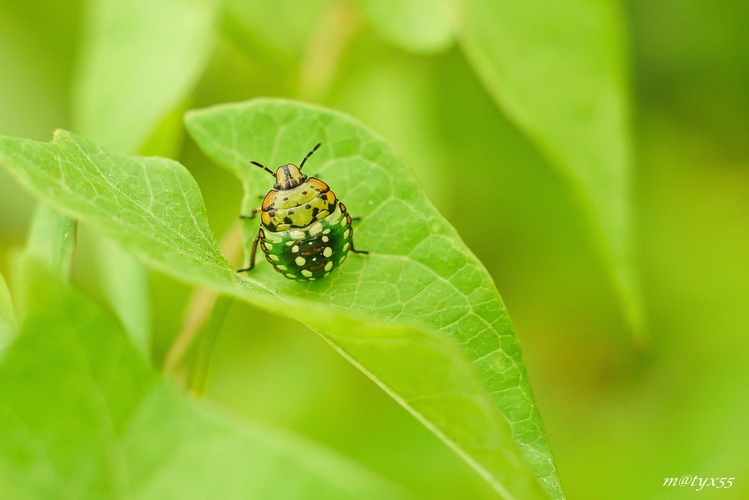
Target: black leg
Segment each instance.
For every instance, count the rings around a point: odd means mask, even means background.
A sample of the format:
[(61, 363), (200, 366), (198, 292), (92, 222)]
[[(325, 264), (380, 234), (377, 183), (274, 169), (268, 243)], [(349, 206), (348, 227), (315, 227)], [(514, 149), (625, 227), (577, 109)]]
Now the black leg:
[(248, 267), (237, 270), (237, 273), (251, 271), (254, 267), (255, 259), (257, 246), (260, 238), (259, 235), (254, 238), (251, 250), (250, 263)]
[(353, 232), (353, 228), (351, 228), (351, 245), (350, 250), (355, 253), (364, 254), (369, 254), (369, 252), (364, 250), (359, 250), (355, 249), (354, 245)]
[(256, 214), (262, 211), (262, 207), (258, 207), (253, 209), (249, 215), (240, 215), (239, 217), (242, 219), (254, 219)]

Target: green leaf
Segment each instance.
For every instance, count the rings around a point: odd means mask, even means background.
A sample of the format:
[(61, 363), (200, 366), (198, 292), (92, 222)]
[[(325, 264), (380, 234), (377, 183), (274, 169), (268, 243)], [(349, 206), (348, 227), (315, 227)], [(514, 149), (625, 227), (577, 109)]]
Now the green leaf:
[(57, 131), (53, 143), (40, 143), (25, 139), (0, 138), (0, 161), (24, 185), (55, 207), (79, 220), (85, 220), (109, 235), (121, 245), (161, 270), (173, 273), (177, 268), (186, 281), (202, 284), (231, 281), (235, 275), (217, 249), (206, 218), (204, 206), (198, 187), (180, 163), (162, 158), (129, 156), (107, 151), (68, 132)]
[(213, 29), (216, 1), (210, 0), (92, 0), (85, 21), (86, 30), (74, 93), (73, 115), (76, 130), (102, 144), (124, 151), (135, 151), (142, 147), (148, 137), (171, 111), (182, 104), (207, 62), (213, 46)]
[(631, 150), (629, 132), (626, 46), (620, 5), (613, 0), (587, 1), (565, 0), (542, 4), (520, 0), (495, 1), (487, 0), (467, 0), (458, 3), (462, 9), (461, 41), (465, 52), (490, 93), (507, 114), (534, 141), (566, 178), (587, 216), (594, 241), (609, 272), (624, 313), (636, 335), (643, 332), (643, 312), (633, 264), (629, 189), (631, 164)]
[[(46, 144), (16, 139), (0, 139), (0, 161), (30, 190), (71, 215), (110, 236), (152, 266), (173, 277), (251, 302), (258, 307), (303, 321), (364, 372), (464, 458), (500, 494), (525, 498), (542, 496), (539, 479), (553, 496), (562, 496), (542, 426), (530, 392), (519, 348), (503, 305), (488, 274), (426, 198), (408, 169), (377, 136), (350, 118), (322, 109), (285, 101), (261, 100), (190, 114), (187, 125), (204, 148), (254, 186), (245, 196), (244, 211), (255, 205), (273, 181), (268, 174), (249, 164), (251, 158), (271, 165), (300, 160), (317, 140), (325, 143), (305, 168), (329, 181), (353, 214), (364, 218), (356, 228), (356, 244), (372, 253), (366, 256), (352, 254), (342, 268), (324, 281), (303, 284), (287, 280), (262, 263), (249, 275), (238, 276), (219, 253), (209, 229), (198, 187), (183, 167), (167, 159), (134, 157), (112, 153), (67, 132), (58, 132), (54, 142)], [(246, 225), (246, 238), (254, 237), (257, 226)]]
[(453, 38), (453, 33), (450, 6), (447, 0), (356, 0), (357, 3), (381, 35), (386, 39), (408, 50), (419, 52), (432, 52), (441, 50), (447, 47)]
[(130, 344), (114, 318), (98, 307), (94, 302), (46, 271), (43, 263), (30, 261), (24, 270), (27, 278), (26, 300), (31, 306), (21, 325), (19, 335), (0, 366), (0, 484), (3, 498), (351, 498), (398, 498), (404, 495), (399, 490), (339, 456), (301, 439), (257, 423), (240, 424), (207, 405), (185, 398), (170, 384), (160, 379)]

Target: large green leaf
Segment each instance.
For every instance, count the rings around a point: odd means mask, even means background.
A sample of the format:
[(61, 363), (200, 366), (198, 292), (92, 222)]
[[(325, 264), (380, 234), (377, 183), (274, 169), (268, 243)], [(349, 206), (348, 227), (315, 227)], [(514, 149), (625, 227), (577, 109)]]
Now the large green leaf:
[(587, 216), (594, 241), (607, 267), (624, 312), (635, 333), (641, 333), (643, 318), (632, 255), (629, 186), (631, 151), (628, 123), (628, 89), (626, 73), (627, 63), (620, 5), (614, 0), (564, 0), (552, 2), (538, 2), (519, 0), (468, 0), (456, 3), (462, 9), (460, 35), (463, 48), (490, 93), (507, 114), (542, 150), (568, 181)]
[(396, 488), (338, 456), (310, 443), (259, 424), (239, 424), (211, 407), (185, 398), (153, 372), (125, 336), (115, 319), (48, 270), (43, 262), (29, 259), (24, 267), (25, 300), (29, 305), (16, 340), (0, 365), (0, 493), (1, 498), (397, 498), (403, 496)]
[[(290, 161), (298, 162), (317, 141), (323, 143), (304, 169), (327, 180), (352, 212), (364, 219), (356, 228), (356, 245), (371, 252), (369, 256), (351, 255), (340, 273), (329, 280), (303, 285), (280, 278), (269, 266), (259, 267), (244, 279), (251, 283), (270, 284), (280, 296), (305, 302), (307, 307), (334, 306), (333, 310), (366, 323), (417, 325), (426, 332), (438, 332), (437, 337), (412, 334), (414, 346), (398, 352), (390, 345), (386, 351), (382, 341), (394, 344), (385, 331), (363, 345), (347, 328), (331, 323), (322, 334), (378, 381), (384, 382), (391, 394), (420, 417), (432, 429), (453, 437), (453, 444), (480, 471), (496, 478), (506, 478), (490, 443), (504, 424), (493, 411), (498, 408), (509, 425), (525, 459), (535, 467), (537, 476), (547, 480), (551, 491), (557, 484), (551, 457), (529, 389), (517, 341), (502, 303), (489, 275), (426, 197), (409, 170), (378, 136), (348, 117), (319, 108), (281, 100), (257, 100), (246, 104), (232, 105), (190, 113), (187, 128), (207, 154), (240, 178), (245, 186), (244, 213), (249, 213), (274, 180), (248, 161), (258, 160), (271, 168)], [(451, 365), (435, 356), (432, 344), (445, 338), (462, 351), (456, 360), (441, 354)], [(257, 224), (245, 224), (247, 245), (255, 235)], [(479, 381), (472, 381), (465, 360), (477, 371)], [(413, 373), (396, 373), (413, 365)]]
[[(379, 138), (347, 116), (291, 102), (264, 100), (195, 113), (188, 118), (189, 127), (204, 148), (254, 186), (246, 195), (244, 211), (248, 211), (273, 181), (268, 175), (248, 163), (253, 158), (272, 166), (288, 161), (298, 161), (318, 139), (324, 143), (305, 169), (323, 176), (362, 221), (356, 228), (356, 245), (371, 251), (370, 256), (351, 255), (340, 271), (318, 283), (298, 283), (287, 280), (262, 263), (249, 275), (237, 276), (218, 251), (209, 230), (199, 190), (184, 168), (167, 159), (134, 157), (108, 152), (72, 134), (60, 132), (50, 144), (16, 139), (0, 139), (0, 160), (25, 186), (65, 212), (106, 233), (155, 268), (184, 281), (246, 300), (264, 309), (299, 319), (320, 333), (332, 346), (369, 376), (456, 451), (501, 494), (526, 498), (540, 496), (539, 479), (553, 496), (562, 495), (547, 443), (529, 388), (517, 342), (500, 299), (488, 274), (428, 201), (410, 172)], [(257, 226), (247, 225), (247, 238), (252, 237)]]

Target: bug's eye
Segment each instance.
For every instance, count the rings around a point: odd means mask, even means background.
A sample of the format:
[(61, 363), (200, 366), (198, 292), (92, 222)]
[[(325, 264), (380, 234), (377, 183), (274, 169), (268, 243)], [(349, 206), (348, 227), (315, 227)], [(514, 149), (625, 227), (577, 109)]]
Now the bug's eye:
[(279, 185), (278, 183), (274, 183), (273, 186), (274, 189), (278, 190), (280, 186)]
[(302, 182), (306, 181), (308, 177), (304, 174), (301, 174), (301, 178)]

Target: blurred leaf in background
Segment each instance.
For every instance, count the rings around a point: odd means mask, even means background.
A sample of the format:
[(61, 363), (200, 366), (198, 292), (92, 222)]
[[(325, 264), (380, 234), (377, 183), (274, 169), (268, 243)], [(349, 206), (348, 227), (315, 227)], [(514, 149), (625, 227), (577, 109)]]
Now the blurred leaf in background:
[(76, 131), (105, 146), (126, 151), (137, 151), (173, 109), (182, 106), (207, 63), (212, 48), (214, 12), (218, 2), (211, 0), (168, 0), (157, 2), (146, 1), (92, 0), (87, 3), (84, 21), (84, 34), (79, 48), (77, 76), (73, 92), (73, 113)]
[[(69, 93), (76, 41), (80, 28), (79, 20), (82, 1), (76, 0), (66, 0), (52, 3), (38, 0), (7, 0), (0, 3), (0, 66), (3, 70), (0, 74), (0, 134), (15, 135), (43, 140), (49, 138), (50, 131), (59, 126), (70, 126), (69, 112), (70, 108)], [(18, 244), (23, 241), (26, 227), (30, 222), (33, 206), (30, 199), (17, 190), (4, 171), (0, 169), (0, 230), (5, 244), (12, 242)]]
[(427, 53), (440, 51), (447, 47), (453, 40), (453, 15), (450, 0), (356, 0), (363, 13), (383, 38), (409, 51)]
[(469, 0), (464, 3), (461, 39), (466, 55), (490, 93), (505, 111), (550, 159), (569, 183), (589, 221), (589, 230), (610, 275), (626, 318), (636, 336), (643, 337), (644, 321), (636, 270), (632, 255), (630, 182), (631, 156), (627, 67), (623, 20), (618, 2), (613, 0), (596, 2), (575, 0), (555, 2), (541, 6), (533, 2)]
[(0, 490), (10, 498), (75, 496), (79, 498), (106, 497), (160, 498), (177, 496), (238, 498), (281, 497), (344, 497), (348, 496), (406, 498), (406, 493), (335, 455), (266, 426), (235, 422), (209, 406), (185, 400), (172, 386), (160, 379), (133, 348), (114, 319), (81, 294), (74, 291), (40, 261), (28, 259), (23, 270), (29, 308), (21, 322), (18, 340), (13, 344), (0, 367), (0, 389), (4, 397), (0, 403)]

